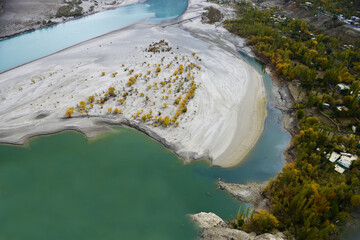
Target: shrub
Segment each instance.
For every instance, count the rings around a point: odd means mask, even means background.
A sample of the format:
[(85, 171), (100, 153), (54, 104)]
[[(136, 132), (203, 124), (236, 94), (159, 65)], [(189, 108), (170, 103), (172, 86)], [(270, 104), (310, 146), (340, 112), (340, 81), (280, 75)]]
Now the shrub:
[(250, 208), (247, 208), (246, 211), (245, 215), (244, 213), (244, 208), (243, 210), (241, 206), (240, 207), (235, 218), (233, 216), (232, 219), (231, 227), (235, 229), (241, 229), (245, 221), (246, 220), (244, 219), (248, 217)]
[(79, 105), (81, 109), (85, 109), (86, 105), (87, 104), (83, 101), (82, 100), (79, 104)]
[(297, 118), (300, 119), (304, 117), (305, 113), (304, 109), (298, 109), (296, 112)]
[(115, 88), (114, 87), (110, 87), (108, 90), (109, 94), (111, 97), (115, 97), (116, 96), (115, 92)]
[(250, 219), (247, 219), (243, 225), (244, 230), (248, 231), (249, 232), (254, 232), (258, 234), (270, 232), (277, 228), (279, 226), (279, 222), (275, 216), (265, 210), (260, 210), (252, 215), (251, 215)]
[(81, 3), (80, 1), (76, 2), (75, 0), (66, 2), (68, 5), (62, 6), (59, 8), (56, 14), (56, 17), (69, 17), (73, 16), (74, 17), (83, 15), (82, 14), (82, 12), (83, 8), (79, 6)]
[(88, 101), (89, 103), (93, 103), (94, 101), (94, 96), (90, 96), (88, 99)]
[(113, 112), (115, 114), (121, 114), (122, 112), (122, 110), (120, 110), (117, 108), (115, 108)]
[(360, 205), (360, 195), (358, 194), (356, 194), (351, 197), (351, 202), (352, 206), (357, 207), (359, 207)]
[(65, 116), (69, 118), (72, 116), (73, 112), (73, 108), (70, 108), (65, 111)]

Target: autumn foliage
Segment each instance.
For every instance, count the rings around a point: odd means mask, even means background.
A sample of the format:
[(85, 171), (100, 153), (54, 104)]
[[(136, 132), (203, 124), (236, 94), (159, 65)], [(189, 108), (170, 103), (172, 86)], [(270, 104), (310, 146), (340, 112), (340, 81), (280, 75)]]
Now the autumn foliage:
[(65, 112), (65, 116), (70, 118), (73, 114), (74, 108), (68, 108)]
[[(199, 62), (193, 63), (189, 58), (185, 56), (173, 56), (178, 61), (173, 62), (173, 60), (166, 62), (167, 57), (163, 56), (160, 63), (155, 64), (143, 62), (138, 65), (136, 64), (131, 68), (124, 68), (123, 71), (128, 73), (128, 80), (124, 83), (124, 79), (108, 79), (111, 84), (106, 91), (102, 87), (102, 91), (88, 97), (85, 101), (81, 101), (76, 105), (76, 109), (79, 114), (88, 114), (88, 116), (107, 113), (116, 115), (123, 113), (117, 106), (121, 105), (124, 109), (135, 101), (143, 107), (148, 106), (148, 104), (155, 105), (158, 109), (154, 110), (158, 113), (153, 115), (151, 110), (146, 114), (143, 109), (138, 109), (131, 113), (131, 117), (136, 120), (151, 124), (154, 126), (159, 126), (166, 127), (179, 125), (178, 118), (188, 111), (188, 103), (195, 95), (195, 90), (199, 86), (195, 84), (195, 75), (201, 68)], [(68, 118), (72, 116), (74, 108), (69, 108), (65, 114)], [(140, 64), (142, 68), (141, 71), (144, 71), (148, 74), (136, 73)], [(118, 72), (113, 71), (110, 76), (116, 77)], [(101, 76), (105, 76), (105, 72), (101, 72)], [(163, 116), (159, 110), (164, 111)], [(138, 81), (138, 86), (133, 86)], [(149, 69), (143, 69), (146, 65)], [(163, 73), (160, 74), (163, 66)], [(123, 63), (121, 67), (126, 67)], [(161, 102), (155, 103), (161, 99)]]
[(270, 213), (266, 210), (259, 210), (259, 211), (252, 214), (250, 218), (247, 219), (243, 225), (243, 229), (249, 232), (254, 232), (258, 234), (271, 232), (276, 229), (279, 225), (279, 222), (275, 216)]

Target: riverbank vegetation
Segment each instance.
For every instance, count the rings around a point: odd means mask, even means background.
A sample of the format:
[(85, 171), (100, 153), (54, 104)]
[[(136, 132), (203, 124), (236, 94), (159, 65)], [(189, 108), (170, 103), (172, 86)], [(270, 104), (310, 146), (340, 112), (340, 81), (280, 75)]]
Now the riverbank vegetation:
[(81, 0), (70, 0), (68, 1), (64, 0), (64, 3), (67, 5), (62, 6), (57, 10), (56, 17), (77, 17), (82, 15), (83, 8), (80, 6), (82, 2)]
[(329, 36), (315, 29), (305, 21), (298, 19), (288, 19), (280, 14), (277, 8), (261, 10), (252, 7), (246, 3), (240, 3), (238, 12), (239, 16), (236, 20), (226, 20), (225, 25), (231, 32), (246, 38), (259, 58), (273, 68), (279, 76), (299, 88), (299, 92), (295, 97), (297, 101), (297, 108), (306, 110), (307, 115), (312, 110), (317, 110), (319, 119), (326, 118), (333, 123), (333, 127), (343, 132), (351, 132), (355, 125), (358, 134), (360, 127), (358, 119), (360, 117), (359, 96), (360, 84), (358, 80), (360, 75), (360, 41), (352, 42), (343, 42), (338, 39)]
[(250, 232), (254, 232), (258, 234), (267, 233), (271, 232), (279, 227), (279, 222), (275, 216), (267, 211), (268, 210), (259, 210), (258, 212), (252, 211), (250, 214), (250, 208), (247, 208), (246, 211), (240, 207), (237, 214), (235, 218), (232, 218), (231, 224), (230, 227), (234, 229), (244, 230)]
[(326, 239), (337, 232), (342, 225), (351, 218), (350, 212), (359, 207), (358, 200), (360, 196), (360, 160), (354, 161), (350, 169), (342, 174), (334, 171), (334, 163), (328, 161), (328, 154), (334, 151), (344, 151), (354, 154), (360, 155), (358, 146), (360, 125), (360, 106), (359, 102), (360, 94), (360, 41), (345, 42), (341, 39), (328, 36), (303, 20), (294, 18), (286, 18), (279, 8), (259, 9), (255, 8), (249, 3), (241, 1), (238, 5), (237, 19), (224, 21), (225, 27), (231, 32), (247, 39), (247, 44), (251, 46), (259, 59), (266, 63), (276, 71), (277, 75), (291, 86), (298, 118), (300, 131), (293, 139), (292, 146), (296, 154), (295, 159), (284, 167), (282, 171), (275, 179), (271, 180), (264, 192), (270, 198), (272, 205), (270, 211), (279, 221), (278, 229), (294, 236), (298, 239)]
[[(349, 0), (295, 0), (295, 1), (298, 6), (302, 6), (312, 10), (315, 12), (317, 9), (321, 14), (323, 10), (336, 14), (342, 14), (349, 18), (352, 16), (355, 16), (360, 17), (359, 9), (360, 7), (360, 3), (359, 1)], [(290, 0), (284, 0), (287, 2)]]
[(308, 116), (303, 118), (300, 122), (301, 130), (299, 134), (294, 137), (292, 145), (296, 150), (297, 156), (294, 162), (286, 165), (281, 172), (275, 179), (271, 180), (264, 192), (271, 200), (272, 205), (271, 212), (280, 220), (279, 230), (287, 231), (294, 235), (298, 239), (327, 239), (333, 234), (335, 234), (339, 226), (351, 218), (350, 213), (354, 208), (358, 206), (355, 199), (359, 197), (360, 175), (360, 161), (354, 161), (350, 170), (344, 174), (340, 174), (334, 171), (334, 163), (328, 161), (327, 153), (337, 150), (343, 150), (345, 147), (348, 152), (357, 152), (357, 142), (354, 136), (345, 137), (341, 135), (333, 134), (315, 117)]
[(207, 7), (203, 10), (206, 10), (202, 15), (201, 19), (202, 23), (210, 24), (214, 24), (214, 23), (218, 22), (224, 17), (220, 10), (217, 9), (213, 7)]

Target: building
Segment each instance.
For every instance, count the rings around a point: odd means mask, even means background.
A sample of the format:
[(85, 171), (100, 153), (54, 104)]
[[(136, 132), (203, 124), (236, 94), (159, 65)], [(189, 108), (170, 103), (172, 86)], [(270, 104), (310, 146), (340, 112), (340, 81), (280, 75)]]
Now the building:
[(339, 173), (341, 174), (344, 173), (345, 169), (336, 164), (335, 167), (335, 169), (334, 170)]
[(357, 160), (358, 157), (355, 155), (350, 154), (352, 153), (340, 152), (340, 154), (336, 152), (332, 152), (330, 156), (328, 155), (330, 163), (331, 162), (336, 162), (334, 170), (342, 174), (345, 170), (349, 170), (351, 165), (353, 161)]
[(336, 109), (341, 112), (341, 111), (345, 112), (350, 110), (345, 106), (336, 106)]
[(337, 152), (332, 152), (329, 159), (330, 162), (334, 162), (338, 160), (340, 158), (340, 154), (336, 153)]
[(342, 84), (337, 84), (337, 87), (340, 91), (349, 90), (350, 88), (348, 85), (344, 84), (340, 83)]

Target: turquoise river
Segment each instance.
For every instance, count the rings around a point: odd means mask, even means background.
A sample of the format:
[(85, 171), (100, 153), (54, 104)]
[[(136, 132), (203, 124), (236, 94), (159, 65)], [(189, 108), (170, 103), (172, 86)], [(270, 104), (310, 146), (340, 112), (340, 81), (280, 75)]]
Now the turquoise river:
[[(247, 206), (232, 198), (224, 192), (217, 189), (216, 182), (218, 178), (233, 182), (244, 183), (251, 181), (266, 181), (280, 171), (284, 163), (282, 152), (290, 140), (289, 134), (283, 131), (281, 125), (282, 114), (275, 106), (270, 76), (263, 72), (261, 64), (246, 55), (239, 53), (245, 60), (263, 76), (268, 97), (267, 116), (264, 130), (256, 146), (239, 166), (229, 169), (211, 168), (207, 161), (198, 161), (186, 166), (175, 155), (160, 144), (137, 131), (122, 127), (115, 127), (114, 132), (104, 134), (93, 140), (88, 140), (80, 134), (69, 131), (53, 135), (32, 138), (23, 146), (0, 145), (0, 239), (34, 239), (39, 240), (90, 239), (195, 239), (196, 229), (186, 216), (190, 213), (207, 212), (211, 211), (225, 219), (229, 219), (231, 215), (235, 215), (240, 205)], [(5, 40), (0, 41), (0, 72), (52, 53), (85, 40), (145, 19), (155, 23), (177, 17), (186, 9), (187, 1), (165, 0), (150, 0), (145, 3), (128, 6), (96, 14), (53, 27), (36, 31)], [(91, 33), (80, 34), (73, 39), (65, 40), (66, 44), (57, 41), (44, 43), (42, 39), (63, 36), (72, 31), (81, 22), (81, 26), (91, 25)], [(107, 28), (107, 22), (115, 22), (119, 24), (104, 31), (100, 31), (96, 28)], [(119, 13), (130, 16), (117, 19)], [(39, 54), (33, 44), (47, 48), (38, 48)], [(23, 48), (27, 51), (24, 55), (19, 49)], [(2, 59), (11, 59), (10, 64)], [(19, 54), (9, 54), (12, 50)]]

